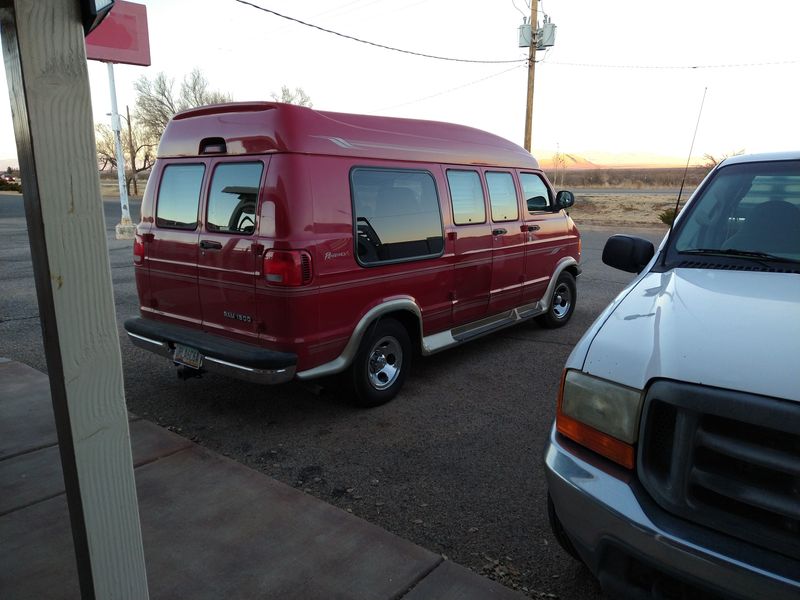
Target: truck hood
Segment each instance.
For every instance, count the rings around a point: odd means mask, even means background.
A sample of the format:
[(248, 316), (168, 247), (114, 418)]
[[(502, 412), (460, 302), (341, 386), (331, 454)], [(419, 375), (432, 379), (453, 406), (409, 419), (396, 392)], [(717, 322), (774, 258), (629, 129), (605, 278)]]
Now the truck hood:
[(731, 271), (706, 269), (675, 269), (662, 273), (650, 273), (644, 276), (619, 303), (599, 329), (590, 345), (583, 366), (585, 372), (643, 390), (652, 378), (665, 378), (782, 398), (800, 402), (800, 275), (788, 273)]

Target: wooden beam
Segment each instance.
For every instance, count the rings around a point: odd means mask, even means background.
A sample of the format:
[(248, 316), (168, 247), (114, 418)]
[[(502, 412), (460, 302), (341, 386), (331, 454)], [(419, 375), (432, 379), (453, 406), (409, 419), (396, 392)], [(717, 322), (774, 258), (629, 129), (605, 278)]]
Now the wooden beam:
[(83, 598), (148, 598), (148, 592), (132, 460), (120, 352), (104, 220), (95, 152), (94, 129), (79, 0), (0, 0), (0, 31), (22, 179), (28, 229), (44, 343), (81, 588)]

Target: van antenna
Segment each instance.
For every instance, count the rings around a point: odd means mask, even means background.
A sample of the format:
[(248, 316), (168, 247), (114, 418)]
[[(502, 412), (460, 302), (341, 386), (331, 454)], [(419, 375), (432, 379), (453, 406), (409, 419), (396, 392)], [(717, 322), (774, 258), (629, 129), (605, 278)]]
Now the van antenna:
[(671, 235), (674, 228), (674, 224), (679, 210), (681, 198), (688, 172), (689, 165), (691, 158), (701, 117), (707, 91), (707, 87), (705, 87), (701, 102), (695, 129), (690, 147), (690, 149), (680, 187), (668, 235), (668, 239)]

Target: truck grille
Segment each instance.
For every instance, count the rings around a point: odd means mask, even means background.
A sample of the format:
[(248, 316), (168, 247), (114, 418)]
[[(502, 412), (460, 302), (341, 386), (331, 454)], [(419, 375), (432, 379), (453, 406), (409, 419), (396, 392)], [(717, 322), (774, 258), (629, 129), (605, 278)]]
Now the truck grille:
[(660, 380), (651, 386), (646, 396), (638, 456), (639, 475), (646, 490), (665, 509), (681, 517), (800, 560), (800, 403), (701, 386)]

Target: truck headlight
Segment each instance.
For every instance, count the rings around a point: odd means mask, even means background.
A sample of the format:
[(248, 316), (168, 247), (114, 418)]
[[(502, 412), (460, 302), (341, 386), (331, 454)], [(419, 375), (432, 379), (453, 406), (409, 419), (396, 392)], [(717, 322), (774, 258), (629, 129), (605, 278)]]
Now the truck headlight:
[(633, 445), (637, 441), (639, 421), (643, 395), (641, 391), (606, 380), (587, 375), (577, 370), (566, 370), (563, 378), (556, 420), (558, 432), (631, 470), (635, 463), (635, 454)]

